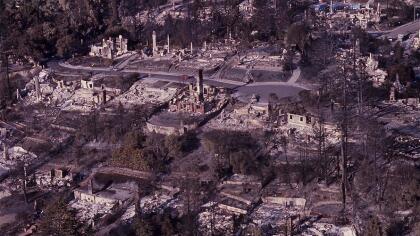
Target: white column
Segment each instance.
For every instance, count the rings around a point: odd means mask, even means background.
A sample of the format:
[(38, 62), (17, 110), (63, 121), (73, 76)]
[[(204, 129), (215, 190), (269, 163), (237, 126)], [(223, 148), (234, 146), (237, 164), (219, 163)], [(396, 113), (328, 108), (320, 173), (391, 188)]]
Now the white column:
[(331, 0), (330, 11), (331, 15), (333, 12), (333, 0)]
[(193, 43), (191, 42), (190, 47), (190, 51), (192, 55), (193, 53)]
[(169, 55), (170, 52), (170, 37), (168, 33), (167, 38), (167, 49)]
[(156, 33), (157, 32), (153, 31), (152, 36), (152, 45), (153, 55), (155, 56), (157, 52), (157, 48), (156, 37)]
[(8, 160), (8, 148), (6, 144), (6, 143), (3, 142), (3, 158), (4, 160)]

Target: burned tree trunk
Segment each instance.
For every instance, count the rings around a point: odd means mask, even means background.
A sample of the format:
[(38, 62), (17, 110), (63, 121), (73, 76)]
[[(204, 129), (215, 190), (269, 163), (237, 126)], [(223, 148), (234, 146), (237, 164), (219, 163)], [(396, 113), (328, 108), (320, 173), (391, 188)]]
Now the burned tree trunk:
[(347, 108), (348, 110), (347, 103), (347, 80), (345, 76), (342, 77), (344, 78), (343, 85), (343, 114), (341, 125), (341, 133), (342, 131), (341, 140), (341, 178), (341, 186), (342, 196), (343, 212), (344, 212), (346, 208), (346, 186), (347, 180), (347, 152), (348, 130), (348, 113)]
[(8, 55), (6, 54), (4, 54), (2, 60), (2, 66), (5, 70), (5, 74), (4, 79), (5, 80), (4, 87), (2, 88), (5, 90), (0, 92), (4, 92), (6, 100), (9, 101), (13, 100), (12, 99), (12, 92), (9, 74), (9, 66)]

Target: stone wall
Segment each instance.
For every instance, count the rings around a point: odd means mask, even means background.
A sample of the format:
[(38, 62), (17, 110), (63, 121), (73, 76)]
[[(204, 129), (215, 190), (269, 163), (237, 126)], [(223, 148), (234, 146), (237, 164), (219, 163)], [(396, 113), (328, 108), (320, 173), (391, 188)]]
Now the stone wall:
[(156, 133), (168, 135), (176, 133), (179, 130), (174, 127), (168, 127), (157, 125), (152, 124), (148, 122), (147, 121), (146, 126), (148, 131), (150, 132), (154, 132)]
[(289, 113), (287, 113), (287, 123), (291, 125), (298, 126), (304, 128), (311, 128), (314, 123), (314, 118), (313, 118), (309, 116), (305, 116)]
[(238, 214), (243, 214), (243, 215), (247, 214), (247, 211), (242, 209), (230, 206), (224, 204), (220, 204), (217, 206), (221, 209)]
[(74, 193), (75, 199), (88, 202), (95, 204), (105, 204), (112, 205), (116, 203), (117, 201), (117, 200), (106, 198), (102, 196), (97, 195), (84, 192), (85, 191), (78, 190), (74, 190)]
[(236, 196), (232, 194), (222, 191), (220, 194), (223, 196), (239, 201), (246, 204), (247, 205), (251, 205), (252, 203), (251, 201), (239, 196)]
[(306, 204), (306, 199), (302, 198), (295, 198), (277, 197), (266, 197), (261, 200), (265, 203), (270, 203), (277, 204), (285, 206), (292, 206), (297, 207), (304, 208)]

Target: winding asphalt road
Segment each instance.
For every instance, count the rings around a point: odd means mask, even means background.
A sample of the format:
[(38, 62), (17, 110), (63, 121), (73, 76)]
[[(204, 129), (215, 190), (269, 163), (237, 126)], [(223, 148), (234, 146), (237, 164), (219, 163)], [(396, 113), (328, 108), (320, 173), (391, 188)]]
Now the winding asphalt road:
[[(247, 98), (253, 94), (256, 93), (261, 95), (262, 100), (267, 100), (268, 94), (275, 93), (280, 97), (289, 96), (294, 96), (300, 91), (308, 88), (297, 83), (297, 82), (301, 76), (301, 70), (299, 67), (294, 70), (290, 79), (286, 82), (278, 81), (248, 83), (217, 78), (219, 76), (204, 76), (204, 83), (215, 86), (218, 86), (236, 90), (239, 96)], [(78, 74), (97, 74), (104, 73), (117, 75), (123, 73), (139, 73), (154, 78), (162, 80), (181, 82), (194, 82), (190, 80), (186, 81), (182, 78), (184, 74), (176, 72), (153, 71), (137, 69), (126, 69), (123, 65), (127, 65), (131, 59), (132, 60), (135, 55), (131, 55), (121, 62), (119, 67), (99, 67), (77, 66), (61, 61), (54, 61), (49, 63), (48, 67), (59, 73), (63, 73), (65, 70), (69, 75)], [(229, 60), (225, 65), (230, 65), (233, 60)], [(226, 68), (222, 67), (224, 71)]]
[[(168, 80), (172, 80), (178, 82), (183, 82), (182, 77), (186, 74), (174, 72), (169, 72), (159, 71), (159, 72), (147, 70), (135, 69), (114, 69), (110, 67), (96, 67), (80, 66), (76, 66), (63, 62), (59, 61), (49, 62), (48, 67), (54, 70), (59, 72), (63, 70), (67, 71), (70, 75), (73, 73), (79, 74), (88, 73), (103, 73), (105, 72), (112, 75), (113, 74), (117, 75), (123, 73), (138, 73), (152, 77)], [(214, 80), (209, 77), (204, 76), (204, 83), (229, 88), (246, 85), (245, 83), (236, 81), (228, 80)]]
[(380, 36), (384, 38), (397, 38), (399, 34), (403, 35), (412, 34), (419, 32), (420, 28), (420, 18), (419, 20), (413, 21), (403, 25), (397, 27), (391, 30), (383, 31), (368, 31), (369, 34), (376, 35)]

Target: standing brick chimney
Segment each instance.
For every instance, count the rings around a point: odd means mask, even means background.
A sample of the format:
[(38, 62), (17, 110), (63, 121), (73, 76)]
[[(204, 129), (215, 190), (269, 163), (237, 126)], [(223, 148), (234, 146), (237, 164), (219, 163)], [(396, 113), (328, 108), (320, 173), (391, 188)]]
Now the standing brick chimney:
[(8, 160), (9, 159), (8, 154), (8, 148), (6, 144), (7, 143), (3, 143), (3, 158), (4, 160)]
[(203, 93), (203, 69), (199, 69), (199, 75), (197, 81), (197, 92), (199, 101), (203, 101), (204, 100)]
[(104, 88), (102, 91), (102, 103), (105, 104), (106, 104), (107, 100), (106, 94), (106, 90)]
[(89, 181), (88, 188), (88, 192), (89, 194), (93, 194), (93, 180), (92, 177)]

